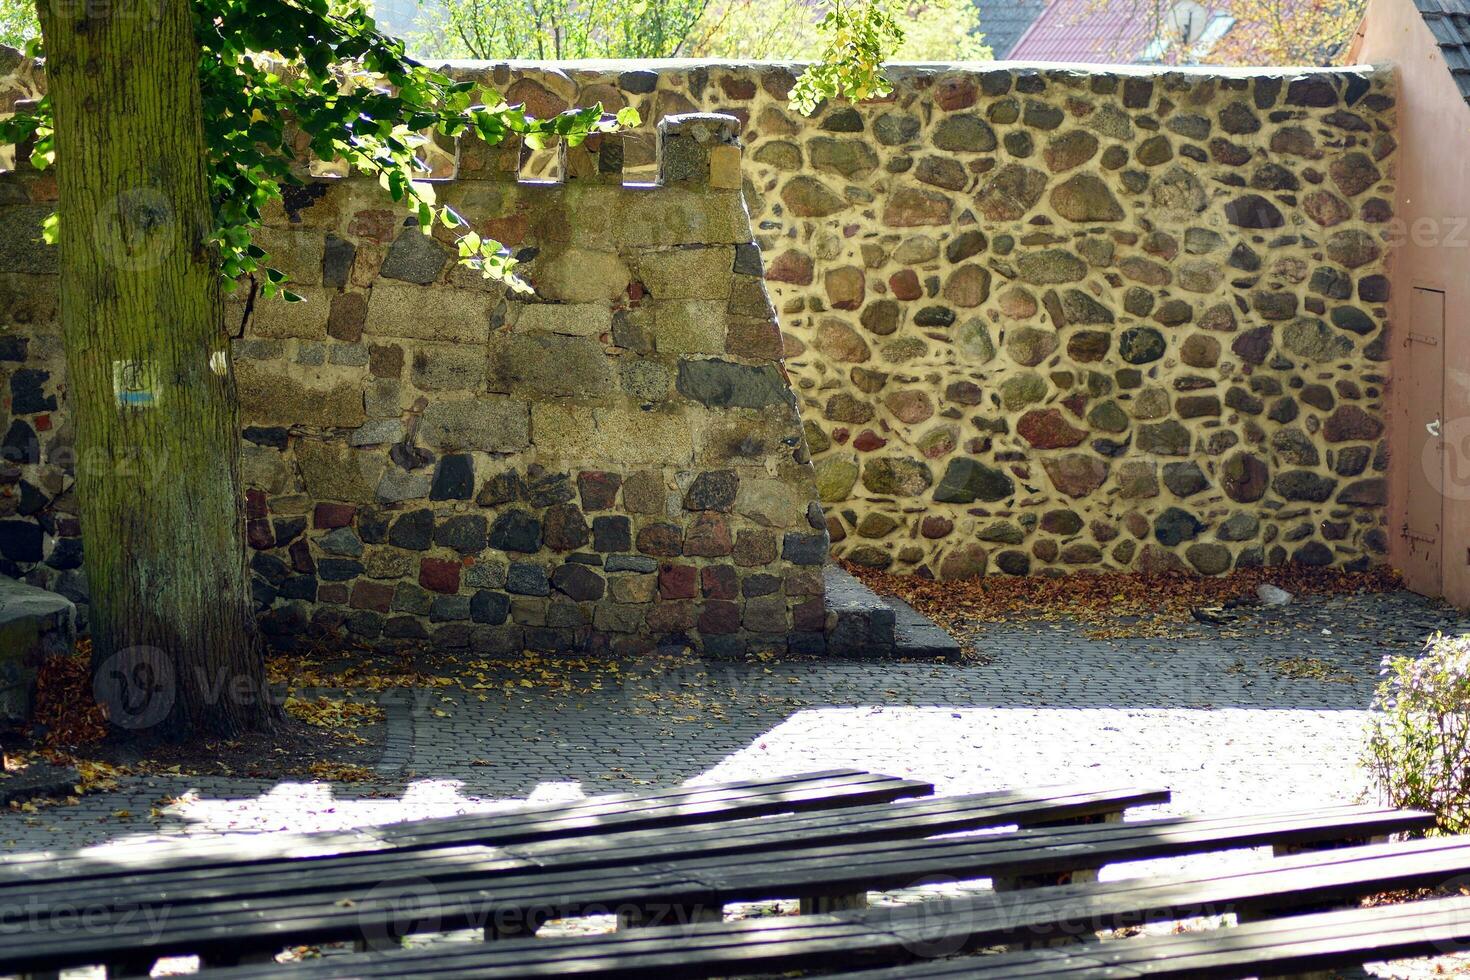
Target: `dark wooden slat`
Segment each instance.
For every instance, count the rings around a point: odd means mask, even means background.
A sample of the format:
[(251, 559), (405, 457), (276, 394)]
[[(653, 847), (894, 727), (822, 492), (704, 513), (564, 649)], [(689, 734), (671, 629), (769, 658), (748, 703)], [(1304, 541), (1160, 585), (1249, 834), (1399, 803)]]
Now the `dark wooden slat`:
[(170, 847), (151, 845), (120, 848), (98, 856), (44, 852), (6, 857), (0, 865), (0, 891), (8, 887), (31, 889), (37, 881), (53, 882), (64, 879), (95, 879), (171, 869), (194, 869), (248, 864), (265, 859), (292, 861), (410, 847), (435, 847), (466, 843), (505, 844), (627, 829), (682, 826), (786, 812), (804, 812), (932, 794), (932, 784), (855, 771), (840, 771), (749, 783), (680, 788), (655, 795), (600, 798), (503, 813), (434, 818), (350, 833), (274, 835)]
[[(221, 980), (287, 975), (308, 980), (336, 980), (349, 977), (480, 977), (487, 980), (581, 974), (601, 980), (657, 976), (664, 980), (718, 976), (758, 970), (785, 970), (907, 960), (928, 950), (955, 951), (1026, 939), (1232, 911), (1242, 905), (1263, 902), (1309, 907), (1326, 902), (1349, 901), (1381, 891), (1438, 884), (1470, 868), (1470, 838), (1440, 838), (1321, 852), (1276, 859), (1256, 868), (1227, 874), (1177, 875), (940, 900), (913, 906), (809, 916), (705, 924), (593, 936), (517, 940), (376, 954), (336, 956), (283, 968), (245, 967), (217, 973)], [(958, 961), (964, 976), (993, 957)]]
[(474, 846), (435, 849), (430, 856), (420, 851), (322, 857), (309, 863), (310, 876), (283, 874), (282, 862), (272, 861), (195, 869), (169, 868), (101, 879), (34, 883), (25, 891), (28, 915), (55, 905), (101, 908), (161, 900), (181, 901), (313, 890), (331, 881), (378, 880), (398, 874), (413, 874), (438, 880), (464, 874), (486, 875), (540, 867), (595, 867), (663, 860), (699, 853), (706, 855), (785, 850), (837, 843), (853, 844), (1003, 826), (1026, 820), (1050, 820), (1119, 812), (1129, 806), (1168, 800), (1168, 790), (1125, 789), (1107, 791), (1054, 789), (1030, 793), (1022, 791), (924, 799), (685, 828), (643, 831), (522, 844), (496, 850)]
[[(675, 860), (596, 869), (543, 869), (531, 874), (487, 872), (469, 880), (428, 880), (435, 852), (425, 852), (415, 875), (397, 882), (320, 883), (320, 890), (307, 894), (177, 902), (163, 892), (144, 907), (168, 907), (163, 930), (104, 914), (93, 916), (91, 935), (79, 937), (48, 927), (44, 915), (20, 948), (0, 947), (0, 968), (82, 965), (124, 950), (153, 953), (198, 952), (224, 945), (240, 950), (355, 937), (365, 933), (419, 931), (658, 905), (712, 908), (730, 902), (904, 887), (939, 875), (963, 879), (1068, 867), (1095, 867), (1114, 862), (1250, 846), (1277, 840), (1312, 842), (1367, 836), (1425, 827), (1433, 819), (1424, 814), (1342, 807), (1316, 813), (1190, 820), (1186, 818), (1113, 825), (1084, 826), (942, 840), (900, 841), (711, 859)], [(398, 887), (410, 888), (412, 901), (405, 903)], [(472, 862), (453, 871), (462, 875)]]
[(1454, 898), (1300, 916), (1177, 935), (1140, 937), (1067, 949), (1054, 948), (843, 973), (854, 980), (900, 980), (961, 976), (1000, 980), (1042, 977), (1066, 980), (1114, 980), (1119, 977), (1186, 978), (1245, 978), (1265, 974), (1278, 975), (1361, 965), (1367, 962), (1439, 955), (1449, 946), (1470, 940), (1470, 898)]

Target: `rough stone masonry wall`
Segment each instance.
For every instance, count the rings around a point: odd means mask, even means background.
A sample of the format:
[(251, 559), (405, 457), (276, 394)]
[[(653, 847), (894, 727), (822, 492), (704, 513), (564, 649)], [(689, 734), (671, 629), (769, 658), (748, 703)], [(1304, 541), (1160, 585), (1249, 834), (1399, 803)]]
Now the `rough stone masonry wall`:
[[(1383, 386), (1386, 382), (1384, 234), (1390, 223), (1394, 111), (1390, 73), (1381, 70), (1140, 73), (999, 65), (992, 69), (896, 67), (891, 98), (863, 105), (830, 105), (809, 121), (785, 110), (789, 68), (688, 63), (667, 65), (461, 68), (545, 113), (574, 103), (635, 104), (646, 118), (695, 109), (735, 113), (744, 123), (745, 191), (783, 331), (835, 552), (861, 564), (939, 576), (1109, 568), (1216, 572), (1283, 560), (1361, 565), (1384, 554)], [(648, 142), (629, 147), (630, 166), (652, 160)]]
[[(296, 281), (305, 303), (258, 300), (232, 352), (243, 412), (247, 531), (262, 627), (280, 643), (294, 642), (313, 624), (387, 646), (423, 641), (486, 652), (593, 647), (636, 653), (665, 641), (694, 641), (713, 652), (823, 648), (822, 570), (828, 544), (792, 392), (781, 365), (781, 341), (740, 193), (740, 155), (733, 120), (697, 116), (661, 128), (660, 185), (622, 186), (617, 141), (571, 151), (566, 184), (516, 182), (515, 153), (466, 147), (457, 178), (437, 193), (484, 232), (516, 241), (536, 295), (524, 297), (455, 264), (443, 228), (428, 238), (368, 179), (315, 181), (269, 218), (257, 240)], [(29, 172), (0, 182), (0, 318), (21, 330), (0, 335), (0, 372), (7, 384), (0, 574), (23, 575), (84, 598), (75, 499), (70, 490), (64, 368), (57, 330), (55, 256), (35, 239), (55, 189), (48, 175)], [(170, 479), (167, 460), (129, 460), (139, 479)], [(227, 323), (240, 324), (244, 300), (230, 304)]]
[[(1387, 71), (1144, 72), (1025, 67), (894, 67), (891, 98), (858, 106), (830, 105), (809, 121), (785, 110), (789, 66), (668, 63), (454, 66), (454, 73), (487, 81), (542, 115), (576, 104), (636, 105), (648, 123), (675, 112), (716, 109), (741, 120), (745, 197), (776, 306), (835, 552), (860, 563), (901, 572), (949, 576), (1111, 568), (1212, 572), (1283, 560), (1360, 565), (1383, 554), (1383, 387), (1387, 380), (1385, 230), (1390, 227), (1394, 103)], [(655, 148), (650, 129), (625, 141), (627, 173), (649, 180)], [(523, 166), (529, 175), (554, 175), (557, 157), (541, 153)], [(35, 90), (34, 81), (18, 70), (0, 101)], [(513, 240), (524, 229), (513, 220), (489, 229)]]

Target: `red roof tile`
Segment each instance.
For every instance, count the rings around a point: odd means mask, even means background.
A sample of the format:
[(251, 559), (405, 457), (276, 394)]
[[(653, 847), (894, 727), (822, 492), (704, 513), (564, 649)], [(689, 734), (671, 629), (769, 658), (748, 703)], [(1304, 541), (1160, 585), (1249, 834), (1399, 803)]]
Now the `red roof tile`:
[(1127, 63), (1132, 61), (1153, 41), (1155, 24), (1148, 5), (1137, 0), (1053, 0), (1010, 51), (1008, 59), (1024, 61), (1098, 63)]

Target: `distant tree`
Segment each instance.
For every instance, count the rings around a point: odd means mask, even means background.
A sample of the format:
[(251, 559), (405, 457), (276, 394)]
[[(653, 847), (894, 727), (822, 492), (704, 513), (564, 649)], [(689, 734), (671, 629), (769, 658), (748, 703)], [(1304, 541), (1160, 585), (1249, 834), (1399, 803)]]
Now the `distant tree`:
[[(987, 60), (992, 56), (982, 39), (976, 6), (966, 0), (930, 0), (910, 3), (894, 0), (532, 0), (436, 0), (421, 7), (417, 28), (407, 33), (410, 51), (431, 58), (535, 59), (708, 57), (732, 60), (789, 60), (857, 63), (864, 55), (860, 41), (863, 30), (881, 31), (889, 23), (901, 33), (879, 37), (881, 52), (890, 60), (921, 61)], [(844, 40), (836, 47), (824, 49), (822, 24), (829, 18)]]
[(422, 26), (408, 34), (414, 51), (424, 56), (448, 58), (561, 60), (590, 58), (647, 59), (689, 55), (689, 45), (712, 0), (463, 0), (443, 0), (423, 8)]
[[(1366, 0), (1199, 0), (1205, 23), (1194, 24), (1195, 33), (1184, 37), (1172, 15), (1180, 0), (1091, 0), (1077, 16), (1079, 20), (1105, 12), (1114, 15), (1124, 9), (1129, 25), (1142, 24), (1151, 44), (1145, 52), (1138, 51), (1138, 33), (1131, 27), (1117, 38), (1100, 41), (1098, 58), (1123, 62), (1143, 60), (1168, 64), (1198, 64), (1254, 66), (1324, 66), (1334, 64), (1343, 56), (1366, 7)], [(1217, 18), (1229, 18), (1232, 22), (1222, 36), (1199, 39), (1198, 31)]]
[(29, 0), (0, 0), (0, 43), (22, 51), (28, 43), (39, 36), (39, 25), (36, 18), (35, 4)]
[(1329, 65), (1341, 63), (1366, 7), (1366, 0), (1230, 0), (1226, 10), (1236, 19), (1233, 27), (1204, 59), (1214, 64), (1279, 66), (1294, 65)]

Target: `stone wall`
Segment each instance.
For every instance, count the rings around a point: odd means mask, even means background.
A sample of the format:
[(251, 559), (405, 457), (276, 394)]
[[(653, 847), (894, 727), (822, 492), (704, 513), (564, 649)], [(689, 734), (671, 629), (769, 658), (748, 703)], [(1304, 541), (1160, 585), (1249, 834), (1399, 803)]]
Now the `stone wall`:
[[(248, 539), (262, 626), (281, 643), (295, 641), (312, 624), (390, 646), (425, 640), (487, 652), (598, 646), (629, 653), (685, 638), (713, 651), (821, 649), (824, 625), (821, 572), (828, 545), (795, 402), (781, 362), (781, 343), (740, 192), (740, 156), (733, 119), (706, 116), (667, 121), (660, 129), (664, 161), (658, 185), (622, 186), (615, 139), (572, 152), (567, 183), (517, 183), (512, 152), (465, 152), (457, 178), (437, 193), (484, 231), (516, 242), (535, 296), (520, 295), (457, 265), (442, 228), (431, 238), (394, 209), (374, 180), (316, 181), (269, 217), (257, 240), (297, 282), (304, 304), (256, 299), (247, 318), (243, 292), (229, 306), (235, 372), (242, 404)], [(52, 195), (50, 178), (30, 171), (0, 183), (0, 317), (20, 330), (0, 336), (0, 372), (8, 389), (0, 573), (26, 576), (84, 599), (75, 501), (69, 490), (70, 445), (56, 309), (55, 255), (35, 237)], [(139, 479), (169, 479), (167, 460), (138, 460)]]
[[(672, 65), (460, 68), (544, 112), (587, 101), (637, 106), (646, 118), (696, 109), (733, 113), (744, 122), (746, 195), (780, 320), (836, 554), (866, 565), (939, 576), (1110, 568), (1212, 572), (1284, 560), (1361, 565), (1384, 554), (1385, 235), (1391, 224), (1394, 102), (1389, 71), (1088, 71), (1003, 64), (991, 69), (894, 67), (892, 97), (864, 105), (830, 105), (809, 121), (788, 112), (783, 101), (794, 75), (786, 66)], [(649, 165), (648, 141), (628, 147), (630, 167)]]
[[(740, 119), (744, 194), (777, 313), (834, 552), (864, 565), (935, 576), (1101, 569), (1218, 571), (1285, 560), (1360, 566), (1384, 553), (1382, 415), (1387, 378), (1385, 242), (1391, 223), (1394, 101), (1387, 71), (1088, 71), (1020, 66), (893, 67), (894, 95), (862, 106), (830, 105), (809, 121), (784, 108), (794, 71), (787, 66), (671, 63), (454, 66), (545, 115), (573, 104), (636, 105), (647, 122), (690, 110), (719, 110)], [(358, 253), (398, 219), (365, 191), (359, 206), (380, 216), (333, 230)], [(649, 180), (656, 160), (651, 125), (622, 142), (627, 177)], [(541, 245), (522, 218), (490, 218), (485, 230), (523, 246)], [(323, 286), (312, 308), (338, 313), (367, 282)], [(554, 152), (525, 159), (523, 176), (556, 178), (565, 166)], [(704, 345), (718, 329), (696, 315), (678, 329)], [(393, 317), (433, 319), (435, 313), (402, 297)], [(460, 148), (460, 171), (484, 167), (474, 148)], [(407, 286), (373, 287), (379, 308)], [(466, 197), (469, 215), (497, 205)], [(454, 194), (491, 185), (456, 180)]]

